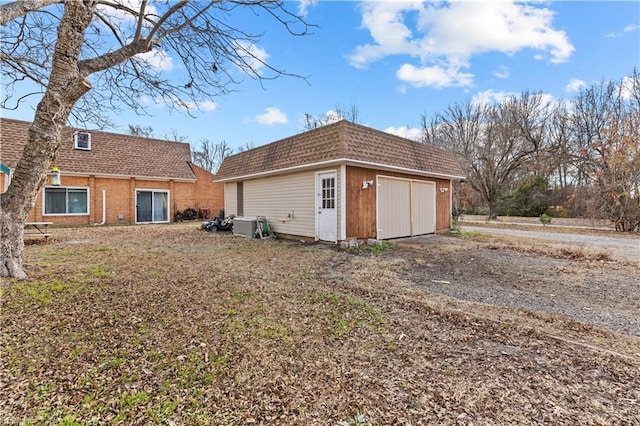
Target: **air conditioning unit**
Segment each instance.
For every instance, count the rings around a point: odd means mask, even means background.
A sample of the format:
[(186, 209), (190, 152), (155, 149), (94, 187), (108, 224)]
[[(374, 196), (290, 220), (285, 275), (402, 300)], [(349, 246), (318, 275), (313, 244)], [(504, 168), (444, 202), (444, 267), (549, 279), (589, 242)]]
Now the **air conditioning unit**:
[(244, 217), (233, 217), (233, 234), (236, 235), (250, 238), (254, 237), (257, 227), (257, 222), (256, 218)]

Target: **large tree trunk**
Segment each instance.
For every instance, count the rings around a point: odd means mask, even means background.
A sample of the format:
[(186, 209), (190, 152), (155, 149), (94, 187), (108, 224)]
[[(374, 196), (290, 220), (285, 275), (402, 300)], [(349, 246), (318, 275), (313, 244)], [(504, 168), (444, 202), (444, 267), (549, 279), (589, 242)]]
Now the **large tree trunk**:
[(26, 219), (35, 202), (38, 193), (44, 184), (59, 145), (62, 130), (74, 105), (91, 87), (78, 68), (78, 61), (84, 38), (84, 32), (91, 21), (95, 5), (90, 2), (78, 2), (73, 1), (65, 3), (65, 11), (58, 30), (59, 35), (54, 54), (52, 70), (47, 89), (36, 110), (34, 121), (29, 131), (29, 137), (22, 156), (18, 164), (7, 192), (0, 197), (0, 229), (1, 233), (0, 252), (0, 276), (21, 279), (28, 278), (24, 269), (24, 251), (23, 230)]

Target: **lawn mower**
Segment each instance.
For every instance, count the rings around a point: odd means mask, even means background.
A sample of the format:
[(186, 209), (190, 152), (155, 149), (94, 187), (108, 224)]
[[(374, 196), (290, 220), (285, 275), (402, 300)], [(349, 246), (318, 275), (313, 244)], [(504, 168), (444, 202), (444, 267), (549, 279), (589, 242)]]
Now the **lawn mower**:
[(216, 217), (211, 220), (202, 223), (201, 228), (205, 230), (210, 232), (219, 231), (231, 231), (233, 227), (233, 221), (234, 215), (231, 215), (225, 218)]

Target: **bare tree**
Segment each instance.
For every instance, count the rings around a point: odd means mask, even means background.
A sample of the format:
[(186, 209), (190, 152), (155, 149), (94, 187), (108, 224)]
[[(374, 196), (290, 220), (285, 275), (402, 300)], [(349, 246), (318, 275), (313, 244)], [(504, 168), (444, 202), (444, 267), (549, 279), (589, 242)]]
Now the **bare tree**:
[(360, 115), (358, 107), (352, 103), (348, 109), (343, 108), (338, 104), (336, 104), (335, 109), (324, 114), (321, 114), (315, 117), (309, 113), (305, 113), (303, 119), (303, 130), (307, 131), (321, 127), (342, 120), (346, 120), (355, 123), (359, 123)]
[(200, 150), (192, 150), (192, 157), (194, 164), (195, 164), (209, 171), (214, 172), (218, 169), (225, 158), (233, 153), (233, 149), (223, 140), (216, 144), (215, 144), (207, 139), (202, 139), (200, 142)]
[(150, 126), (142, 126), (140, 125), (128, 124), (129, 134), (139, 137), (146, 138), (152, 138), (153, 136), (153, 128)]
[(510, 186), (514, 177), (526, 171), (542, 153), (546, 146), (545, 136), (549, 105), (545, 104), (541, 95), (524, 92), (521, 96), (509, 98), (496, 105), (474, 104), (470, 101), (463, 104), (455, 104), (428, 121), (426, 116), (422, 116), (423, 141), (449, 149), (454, 153), (466, 173), (468, 181), (472, 188), (479, 193), (489, 208), (489, 218), (496, 218), (498, 200)]
[(612, 220), (619, 231), (640, 231), (640, 76), (635, 69), (632, 74), (621, 81), (604, 81), (581, 91), (574, 99), (571, 114), (574, 142), (576, 146), (574, 163), (591, 192), (592, 214), (598, 217)]
[(167, 141), (182, 142), (186, 142), (189, 138), (185, 135), (180, 134), (178, 130), (173, 128), (172, 128), (170, 132), (171, 133), (166, 133), (162, 135), (162, 139), (169, 140)]
[[(145, 114), (146, 98), (186, 112), (197, 107), (198, 103), (229, 91), (242, 75), (248, 75), (260, 81), (288, 74), (265, 63), (253, 47), (260, 33), (250, 33), (251, 29), (262, 27), (261, 19), (274, 19), (293, 35), (305, 35), (309, 25), (280, 1), (250, 0), (191, 2), (187, 1), (127, 2), (104, 0), (91, 0), (60, 2), (53, 0), (29, 0), (0, 4), (0, 22), (2, 26), (0, 60), (5, 98), (1, 100), (3, 108), (18, 108), (25, 97), (15, 97), (17, 85), (26, 80), (41, 88), (37, 95), (42, 97), (37, 107), (23, 156), (17, 165), (11, 184), (0, 200), (0, 275), (25, 279), (23, 225), (45, 180), (60, 142), (61, 131), (71, 118), (77, 121), (92, 122), (100, 121), (106, 109), (114, 109), (121, 105)], [(162, 71), (169, 59), (181, 62), (184, 79), (171, 79)], [(237, 11), (250, 10), (241, 21), (229, 18)], [(234, 26), (234, 22), (242, 22), (245, 28)]]
[(249, 140), (242, 145), (237, 148), (237, 151), (240, 152), (246, 151), (251, 149), (255, 148), (255, 144)]

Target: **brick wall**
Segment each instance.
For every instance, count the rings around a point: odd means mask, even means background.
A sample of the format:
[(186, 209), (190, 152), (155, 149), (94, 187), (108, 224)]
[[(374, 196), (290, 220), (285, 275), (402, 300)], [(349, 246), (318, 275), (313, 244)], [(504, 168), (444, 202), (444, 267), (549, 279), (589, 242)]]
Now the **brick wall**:
[(106, 224), (135, 223), (135, 191), (140, 189), (157, 190), (169, 190), (169, 217), (172, 222), (176, 210), (183, 210), (189, 207), (196, 208), (210, 206), (212, 213), (214, 208), (222, 208), (223, 191), (222, 184), (214, 183), (210, 173), (201, 169), (203, 178), (195, 182), (184, 182), (149, 180), (130, 178), (126, 179), (71, 176), (62, 174), (61, 181), (61, 187), (77, 187), (89, 189), (89, 213), (80, 215), (43, 215), (43, 190), (39, 193), (34, 207), (28, 216), (27, 221), (45, 221), (52, 222), (57, 225), (89, 225), (103, 222), (103, 190), (106, 191)]
[(196, 210), (203, 208), (208, 208), (212, 217), (217, 215), (219, 211), (224, 208), (224, 184), (212, 181), (215, 179), (215, 175), (204, 169), (190, 163), (190, 165), (197, 179), (195, 186), (195, 206)]

